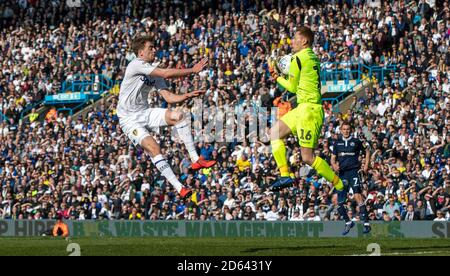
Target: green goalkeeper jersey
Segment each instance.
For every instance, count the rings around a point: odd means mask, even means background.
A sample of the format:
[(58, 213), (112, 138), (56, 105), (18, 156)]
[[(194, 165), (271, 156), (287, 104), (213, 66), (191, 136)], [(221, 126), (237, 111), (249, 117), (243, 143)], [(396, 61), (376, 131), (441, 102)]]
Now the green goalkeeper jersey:
[(277, 79), (278, 84), (279, 84), (290, 92), (297, 94), (297, 103), (304, 103), (321, 104), (321, 93), (320, 70), (320, 61), (311, 48), (306, 48), (292, 56), (290, 66), (288, 79), (279, 76)]

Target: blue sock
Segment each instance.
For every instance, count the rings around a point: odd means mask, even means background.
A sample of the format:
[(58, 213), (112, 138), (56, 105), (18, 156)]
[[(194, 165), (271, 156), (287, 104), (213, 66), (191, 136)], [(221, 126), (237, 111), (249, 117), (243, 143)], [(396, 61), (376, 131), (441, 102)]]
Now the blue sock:
[(345, 222), (349, 222), (350, 220), (348, 216), (346, 208), (345, 208), (343, 203), (339, 203), (338, 211), (340, 215), (340, 216), (344, 218)]
[(366, 206), (367, 205), (363, 204), (359, 206), (360, 212), (361, 221), (364, 221), (366, 224), (369, 220), (367, 214)]

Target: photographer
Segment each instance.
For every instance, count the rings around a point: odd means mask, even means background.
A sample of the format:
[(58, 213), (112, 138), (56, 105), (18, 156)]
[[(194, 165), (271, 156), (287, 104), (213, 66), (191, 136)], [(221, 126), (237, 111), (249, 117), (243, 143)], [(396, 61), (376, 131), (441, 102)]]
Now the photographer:
[(68, 227), (63, 221), (63, 217), (60, 213), (58, 216), (58, 219), (54, 227), (52, 232), (54, 237), (58, 237), (63, 236), (61, 237), (67, 238), (69, 235), (69, 231)]

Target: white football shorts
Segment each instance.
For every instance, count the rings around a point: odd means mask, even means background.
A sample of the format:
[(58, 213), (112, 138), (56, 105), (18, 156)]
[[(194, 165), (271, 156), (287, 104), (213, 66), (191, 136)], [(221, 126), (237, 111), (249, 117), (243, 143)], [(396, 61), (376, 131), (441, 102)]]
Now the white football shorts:
[(142, 141), (145, 137), (150, 136), (149, 129), (168, 125), (165, 119), (165, 114), (167, 109), (157, 108), (150, 108), (140, 112), (128, 115), (119, 119), (119, 123), (124, 133), (125, 133), (135, 146), (140, 145)]

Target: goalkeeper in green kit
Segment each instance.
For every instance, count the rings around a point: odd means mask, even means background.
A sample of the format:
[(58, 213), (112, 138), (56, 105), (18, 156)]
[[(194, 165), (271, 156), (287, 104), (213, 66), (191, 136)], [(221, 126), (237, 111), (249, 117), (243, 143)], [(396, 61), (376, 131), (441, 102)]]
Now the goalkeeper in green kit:
[(269, 69), (273, 78), (276, 79), (277, 83), (289, 91), (297, 95), (298, 107), (292, 110), (282, 117), (271, 129), (271, 139), (272, 151), (278, 167), (280, 171), (280, 178), (271, 185), (270, 190), (275, 191), (292, 186), (294, 181), (291, 177), (286, 155), (286, 149), (283, 139), (292, 133), (298, 136), (303, 161), (314, 168), (320, 175), (333, 184), (338, 191), (344, 190), (344, 186), (342, 181), (334, 172), (325, 160), (314, 154), (319, 139), (324, 118), (324, 112), (321, 101), (320, 62), (311, 48), (314, 40), (314, 34), (308, 27), (301, 27), (296, 31), (294, 39), (291, 42), (293, 51), (297, 53), (292, 56), (290, 64), (288, 79), (278, 76), (274, 69), (273, 65), (269, 63)]

